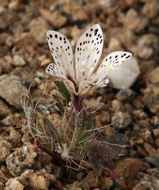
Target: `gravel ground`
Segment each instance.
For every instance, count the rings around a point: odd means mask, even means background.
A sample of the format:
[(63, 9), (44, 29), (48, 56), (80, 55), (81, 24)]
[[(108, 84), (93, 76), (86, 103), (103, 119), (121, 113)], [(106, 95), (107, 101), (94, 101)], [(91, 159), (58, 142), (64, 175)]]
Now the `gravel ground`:
[[(158, 190), (159, 188), (159, 73), (159, 59), (158, 55), (159, 49), (159, 0), (106, 0), (47, 0), (49, 1), (39, 0), (26, 1), (18, 0), (0, 0), (0, 190), (50, 190), (59, 189), (80, 190), (84, 189), (103, 190)], [(21, 99), (22, 95), (26, 94), (27, 90), (32, 82), (32, 95), (38, 99), (47, 86), (48, 91), (54, 88), (55, 86), (50, 76), (45, 73), (45, 69), (48, 64), (52, 62), (52, 57), (49, 50), (46, 39), (46, 33), (48, 29), (57, 30), (67, 36), (74, 48), (77, 41), (84, 30), (95, 23), (101, 24), (104, 36), (104, 48), (102, 57), (111, 52), (117, 50), (123, 50), (131, 52), (137, 60), (140, 68), (141, 73), (131, 89), (117, 90), (110, 87), (98, 89), (91, 91), (85, 102), (87, 105), (95, 105), (99, 104), (103, 107), (97, 112), (95, 120), (97, 127), (102, 127), (108, 125), (103, 132), (107, 135), (123, 140), (125, 145), (125, 154), (121, 157), (114, 161), (114, 171), (118, 177), (114, 179), (104, 173), (97, 178), (92, 169), (76, 171), (69, 170), (55, 162), (52, 157), (38, 148), (30, 134), (21, 104)], [(47, 96), (43, 96), (43, 103), (47, 104), (52, 101)]]

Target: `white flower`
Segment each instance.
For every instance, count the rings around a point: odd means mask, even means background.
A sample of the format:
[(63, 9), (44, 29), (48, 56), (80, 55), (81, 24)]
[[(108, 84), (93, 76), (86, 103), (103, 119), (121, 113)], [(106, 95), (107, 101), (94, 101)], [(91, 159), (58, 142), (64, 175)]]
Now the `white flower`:
[(64, 82), (66, 86), (72, 94), (77, 96), (81, 96), (85, 95), (90, 88), (97, 86), (103, 87), (107, 85), (109, 81), (106, 77), (110, 71), (117, 69), (122, 62), (127, 60), (131, 58), (132, 54), (128, 52), (118, 51), (113, 52), (104, 58), (103, 62), (98, 67), (98, 62), (100, 58), (102, 52), (103, 44), (103, 36), (101, 28), (97, 23), (83, 33), (77, 43), (75, 53), (75, 64), (73, 61), (73, 54), (71, 46), (67, 38), (59, 32), (50, 30), (47, 33), (47, 37), (49, 46), (53, 57), (55, 62), (48, 65), (46, 69), (46, 72), (60, 79)]

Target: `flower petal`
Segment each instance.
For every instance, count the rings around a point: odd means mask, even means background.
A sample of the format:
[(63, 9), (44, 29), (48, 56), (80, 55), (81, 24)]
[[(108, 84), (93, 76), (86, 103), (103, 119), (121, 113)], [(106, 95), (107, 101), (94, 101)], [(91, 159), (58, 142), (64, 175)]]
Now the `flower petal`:
[(97, 83), (96, 85), (100, 87), (106, 87), (108, 85), (109, 81), (109, 79), (104, 79), (106, 80), (102, 80), (102, 81)]
[(65, 75), (65, 76), (69, 73), (74, 80), (74, 72), (73, 57), (72, 48), (68, 40), (65, 36), (60, 33), (56, 31), (49, 30), (47, 33), (47, 38), (49, 47), (56, 64), (60, 67), (63, 71)]
[(48, 65), (46, 69), (46, 73), (47, 73), (56, 77), (63, 80), (63, 81), (66, 86), (71, 92), (71, 93), (76, 94), (76, 91), (74, 83), (70, 80), (68, 80), (59, 66), (55, 64), (52, 63)]
[(80, 83), (81, 81), (89, 79), (89, 78), (95, 69), (96, 66), (100, 58), (102, 52), (103, 44), (103, 36), (101, 28), (98, 24), (96, 24), (94, 25), (84, 32), (78, 41), (76, 47), (76, 61), (75, 65), (76, 71), (76, 77), (78, 82)]
[(57, 65), (53, 63), (52, 63), (48, 65), (46, 69), (46, 73), (47, 73), (54, 76), (62, 79), (66, 79), (65, 74), (62, 68)]
[(120, 51), (116, 51), (109, 54), (109, 55), (105, 57), (102, 63), (99, 67), (92, 80), (92, 82), (96, 81), (96, 83), (103, 81), (109, 72), (110, 72), (117, 69), (121, 63), (122, 64), (125, 61), (130, 59), (132, 56), (132, 54), (128, 52)]
[(91, 88), (95, 86), (95, 84), (94, 84), (89, 81), (82, 81), (80, 84), (79, 89), (79, 93), (77, 93), (81, 96), (85, 95)]
[(75, 90), (75, 85), (69, 80), (65, 79), (67, 80), (63, 80), (64, 84), (65, 84), (67, 89), (73, 94), (77, 95), (76, 88)]

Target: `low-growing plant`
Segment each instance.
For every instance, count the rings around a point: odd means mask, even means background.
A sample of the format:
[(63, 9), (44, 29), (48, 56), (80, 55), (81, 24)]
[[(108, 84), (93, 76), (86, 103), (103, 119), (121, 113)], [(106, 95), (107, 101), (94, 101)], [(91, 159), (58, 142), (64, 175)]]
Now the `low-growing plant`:
[(83, 105), (83, 100), (89, 91), (91, 89), (96, 86), (103, 87), (107, 86), (109, 80), (107, 76), (110, 71), (117, 69), (122, 62), (130, 59), (132, 54), (128, 52), (118, 51), (114, 52), (105, 57), (102, 63), (98, 64), (102, 52), (103, 44), (103, 37), (101, 27), (97, 24), (91, 27), (86, 31), (82, 35), (78, 41), (76, 46), (75, 57), (75, 65), (73, 62), (73, 55), (71, 45), (65, 36), (56, 31), (48, 30), (47, 35), (48, 43), (55, 62), (48, 65), (45, 72), (53, 76), (57, 88), (54, 94), (54, 100), (56, 100), (56, 106), (54, 109), (59, 117), (59, 122), (55, 125), (45, 112), (35, 107), (29, 93), (23, 97), (22, 101), (24, 110), (30, 131), (36, 142), (41, 149), (53, 156), (55, 159), (63, 161), (67, 166), (75, 169), (84, 168), (86, 163), (90, 162), (95, 172), (99, 175), (104, 169), (110, 176), (115, 177), (115, 175), (110, 170), (112, 167), (112, 160), (118, 156), (118, 154), (113, 147), (105, 140), (98, 139), (96, 135), (96, 128), (94, 120), (95, 111), (87, 108)]

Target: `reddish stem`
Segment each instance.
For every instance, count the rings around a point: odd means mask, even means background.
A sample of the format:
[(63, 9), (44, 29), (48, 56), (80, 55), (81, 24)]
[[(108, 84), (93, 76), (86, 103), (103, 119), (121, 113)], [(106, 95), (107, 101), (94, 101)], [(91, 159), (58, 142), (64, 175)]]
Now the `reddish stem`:
[(78, 112), (81, 110), (82, 106), (82, 100), (84, 100), (80, 97), (75, 95), (73, 95), (72, 104), (73, 110), (74, 110)]
[(102, 170), (105, 172), (107, 172), (105, 173), (114, 179), (118, 179), (117, 178), (116, 174), (112, 171), (108, 171), (105, 169)]
[(45, 148), (45, 147), (41, 145), (38, 139), (35, 139), (35, 143), (39, 148), (40, 149), (44, 152), (45, 152), (51, 156), (55, 161), (59, 161), (59, 162), (64, 164), (65, 162), (66, 161), (62, 159), (60, 155), (54, 152), (51, 152)]

